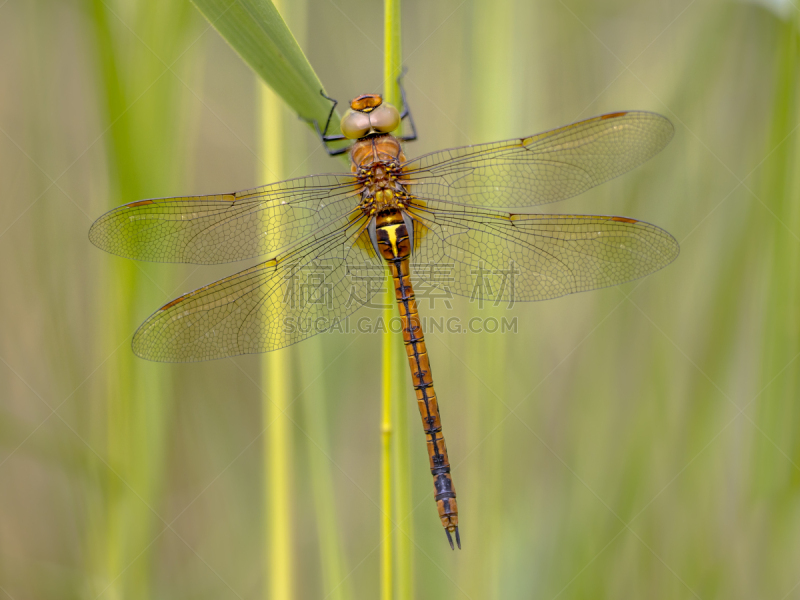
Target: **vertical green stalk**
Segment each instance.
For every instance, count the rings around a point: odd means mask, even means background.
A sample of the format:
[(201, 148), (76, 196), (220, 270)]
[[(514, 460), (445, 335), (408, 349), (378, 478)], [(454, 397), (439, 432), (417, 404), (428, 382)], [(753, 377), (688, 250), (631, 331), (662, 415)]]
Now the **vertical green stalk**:
[[(407, 405), (403, 402), (397, 402), (393, 404), (394, 416), (394, 429), (395, 433), (392, 450), (393, 455), (395, 515), (399, 532), (396, 541), (396, 563), (397, 577), (396, 592), (398, 600), (411, 600), (413, 592), (412, 553), (412, 522), (410, 518), (413, 509), (410, 486), (411, 478), (409, 464), (409, 438)], [(394, 365), (396, 372), (394, 378), (398, 397), (404, 399), (405, 383), (404, 353), (396, 350), (400, 348), (399, 340), (394, 340)]]
[[(381, 534), (381, 600), (391, 600), (393, 587), (392, 530), (392, 474), (391, 470), (392, 428), (392, 369), (393, 363), (392, 356), (393, 340), (389, 330), (383, 336), (382, 359), (382, 390), (381, 455), (381, 509), (382, 513)], [(387, 307), (384, 311), (384, 319), (387, 327), (393, 315), (393, 283), (389, 279), (385, 301)]]
[[(322, 597), (332, 600), (345, 600), (351, 597), (350, 590), (350, 580), (344, 557), (343, 546), (339, 531), (334, 500), (334, 490), (329, 461), (326, 454), (330, 446), (328, 432), (329, 417), (326, 404), (329, 398), (325, 392), (327, 386), (324, 381), (316, 383), (312, 393), (304, 393), (301, 403), (303, 408), (303, 424), (307, 434), (309, 463), (308, 469), (314, 500), (314, 506), (319, 538), (322, 585)], [(321, 344), (330, 340), (320, 339), (327, 336), (317, 336), (304, 342), (304, 353), (301, 368), (303, 381), (311, 381), (318, 377), (323, 370)]]
[[(287, 414), (289, 399), (291, 365), (290, 350), (266, 353), (262, 362), (263, 415), (265, 432), (264, 454), (266, 570), (265, 598), (277, 600), (289, 600), (292, 596), (292, 566), (290, 480), (290, 422)], [(265, 84), (261, 84), (262, 144), (262, 155), (266, 158), (263, 173), (266, 182), (280, 180), (283, 172), (282, 149), (283, 133), (280, 115), (280, 99)]]
[[(105, 400), (106, 424), (102, 438), (106, 443), (105, 465), (99, 467), (101, 480), (105, 481), (104, 510), (90, 513), (98, 544), (90, 553), (93, 570), (99, 573), (96, 592), (107, 598), (154, 597), (151, 584), (157, 526), (163, 526), (154, 513), (160, 512), (160, 493), (165, 461), (165, 443), (172, 401), (167, 391), (170, 384), (169, 367), (136, 359), (126, 344), (120, 345), (136, 329), (139, 307), (157, 305), (168, 299), (153, 281), (163, 280), (168, 270), (161, 266), (146, 277), (147, 267), (128, 261), (113, 261), (102, 303), (101, 319), (106, 338), (103, 348), (118, 348), (109, 359)], [(179, 173), (181, 150), (178, 146), (183, 85), (171, 75), (141, 98), (136, 95), (159, 78), (188, 36), (191, 8), (177, 5), (164, 6), (153, 0), (145, 0), (125, 15), (138, 37), (130, 55), (121, 51), (117, 34), (125, 28), (115, 13), (121, 7), (101, 0), (88, 1), (97, 50), (101, 102), (110, 125), (107, 136), (110, 190), (109, 208), (165, 190), (174, 173)], [(175, 165), (168, 171), (163, 165)]]
[[(306, 444), (308, 460), (307, 474), (312, 492), (317, 530), (321, 571), (321, 597), (331, 600), (346, 600), (351, 598), (351, 578), (347, 577), (349, 571), (345, 557), (339, 521), (337, 515), (334, 484), (330, 454), (329, 430), (331, 423), (328, 402), (334, 397), (328, 394), (328, 374), (325, 370), (323, 348), (331, 341), (328, 336), (318, 335), (302, 343), (303, 358), (297, 365), (302, 382), (314, 382), (303, 390), (299, 401), (302, 411), (302, 426), (306, 434), (302, 438)], [(303, 128), (307, 126), (293, 116), (284, 104), (284, 114), (290, 163), (294, 166), (298, 153), (302, 158), (308, 155), (307, 135)], [(305, 48), (307, 36), (307, 0), (294, 0), (283, 14), (299, 44)], [(313, 144), (318, 145), (320, 140), (314, 138)]]
[(401, 22), (401, 0), (384, 0), (384, 7), (384, 95), (384, 99), (389, 103), (399, 107), (401, 103), (401, 96), (397, 79), (402, 71)]
[[(265, 510), (265, 598), (272, 600), (289, 600), (293, 597), (291, 525), (292, 518), (291, 503), (291, 442), (289, 417), (286, 413), (290, 400), (290, 375), (292, 371), (291, 350), (287, 349), (282, 351), (266, 353), (262, 362), (263, 415), (265, 432), (264, 454)], [(284, 175), (283, 153), (285, 140), (281, 100), (266, 84), (261, 83), (261, 155), (265, 158), (261, 174), (265, 183), (281, 180)], [(274, 4), (278, 10), (282, 10), (281, 1), (275, 0)]]
[[(381, 493), (382, 522), (381, 535), (382, 540), (381, 561), (381, 600), (391, 600), (394, 590), (393, 531), (393, 480), (392, 465), (403, 468), (403, 461), (397, 454), (399, 444), (393, 442), (393, 437), (406, 438), (405, 432), (397, 431), (397, 423), (393, 421), (393, 405), (400, 396), (395, 390), (396, 378), (393, 372), (397, 365), (399, 346), (398, 341), (388, 325), (395, 314), (394, 283), (387, 277), (388, 282), (385, 300), (384, 321), (388, 327), (383, 339), (382, 394), (382, 449), (381, 464), (382, 470)], [(400, 106), (401, 98), (397, 82), (402, 66), (401, 41), (400, 0), (384, 0), (384, 100), (396, 106)], [(401, 534), (398, 538), (398, 567), (409, 570), (407, 537)], [(395, 481), (398, 500), (407, 495), (408, 473), (406, 468), (405, 476)], [(405, 593), (405, 586), (410, 579), (408, 572), (397, 573), (399, 582)]]
[[(481, 514), (480, 518), (474, 518), (475, 527), (470, 529), (472, 542), (486, 551), (482, 570), (466, 574), (473, 582), (475, 594), (487, 598), (499, 597), (499, 573), (504, 547), (500, 534), (510, 515), (502, 513), (507, 487), (503, 469), (508, 460), (504, 455), (506, 435), (507, 396), (506, 373), (506, 336), (488, 334), (470, 334), (468, 364), (481, 378), (471, 388), (475, 409), (472, 415), (472, 440), (479, 440), (498, 423), (497, 427), (483, 443), (479, 455), (480, 484), (466, 491), (474, 507), (470, 514)], [(520, 51), (515, 51), (514, 30), (515, 16), (518, 12), (515, 0), (478, 0), (473, 4), (472, 21), (473, 41), (470, 96), (473, 100), (472, 130), (476, 143), (524, 134), (511, 130), (520, 104), (514, 100), (520, 97), (514, 61)], [(505, 306), (495, 308), (488, 302), (482, 309), (474, 304), (469, 307), (471, 315), (485, 319), (489, 316), (504, 317)], [(493, 109), (499, 96), (506, 99), (502, 111)], [(505, 270), (509, 265), (500, 265)]]
[[(797, 314), (800, 301), (800, 265), (795, 234), (800, 224), (798, 161), (800, 155), (796, 133), (787, 139), (786, 134), (798, 123), (800, 94), (798, 79), (800, 71), (800, 36), (794, 23), (782, 23), (776, 50), (777, 66), (772, 120), (766, 152), (773, 151), (763, 168), (760, 196), (774, 214), (766, 239), (770, 267), (769, 290), (770, 307), (765, 320), (761, 355), (763, 377), (768, 381), (789, 364), (789, 368), (768, 387), (756, 405), (760, 426), (768, 433), (759, 441), (757, 459), (754, 463), (754, 480), (765, 490), (786, 489), (786, 502), (797, 492), (800, 482), (796, 469), (779, 469), (772, 464), (773, 456), (772, 440), (790, 439), (786, 446), (794, 461), (800, 456), (800, 442), (787, 423), (797, 423), (796, 399), (800, 390), (800, 370), (795, 359), (800, 351), (800, 319)], [(784, 487), (783, 479), (788, 475), (792, 484)]]
[[(125, 498), (124, 484), (110, 473), (105, 475), (105, 523), (97, 528), (102, 532), (98, 539), (102, 539), (93, 558), (103, 576), (96, 592), (103, 592), (109, 585), (108, 598), (124, 597), (128, 578), (117, 578), (124, 565), (124, 521), (118, 517)], [(132, 406), (132, 358), (123, 353), (117, 353), (110, 364), (106, 393), (106, 429), (108, 462), (115, 471), (125, 473), (124, 447), (127, 437), (118, 426), (124, 423), (124, 408)], [(94, 29), (101, 59), (102, 90), (109, 121), (124, 111), (125, 100), (113, 46), (113, 38), (105, 8), (98, 0), (92, 3)], [(113, 308), (104, 315), (104, 330), (109, 334), (108, 345), (123, 332), (132, 317), (130, 290), (135, 286), (135, 265), (125, 263), (110, 272), (110, 284), (102, 304)], [(130, 136), (123, 118), (116, 131), (112, 132), (110, 155), (117, 176), (119, 193), (124, 195), (126, 188), (125, 166), (130, 163)], [(139, 581), (147, 577), (147, 573), (136, 573)]]

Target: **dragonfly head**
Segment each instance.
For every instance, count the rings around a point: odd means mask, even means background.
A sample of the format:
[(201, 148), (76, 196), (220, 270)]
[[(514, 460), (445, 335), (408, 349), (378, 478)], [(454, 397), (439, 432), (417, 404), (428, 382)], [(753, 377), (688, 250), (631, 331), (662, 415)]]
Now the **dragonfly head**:
[(350, 139), (358, 139), (377, 133), (389, 133), (397, 129), (400, 123), (400, 115), (398, 110), (390, 104), (383, 102), (382, 96), (375, 94), (366, 94), (357, 97), (351, 101), (350, 108), (343, 116), (340, 127), (343, 134)]

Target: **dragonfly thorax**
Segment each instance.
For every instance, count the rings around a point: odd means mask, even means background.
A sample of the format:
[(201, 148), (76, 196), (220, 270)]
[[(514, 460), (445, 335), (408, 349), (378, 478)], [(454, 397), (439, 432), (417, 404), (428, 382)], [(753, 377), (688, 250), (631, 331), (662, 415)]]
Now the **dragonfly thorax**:
[(371, 170), (372, 166), (380, 162), (390, 168), (394, 167), (399, 169), (400, 164), (406, 161), (399, 140), (390, 134), (361, 138), (353, 144), (350, 150), (351, 170), (360, 177), (363, 173)]
[(373, 207), (374, 211), (379, 213), (382, 211), (393, 208), (398, 208), (399, 204), (398, 202), (399, 198), (392, 189), (380, 189), (374, 194)]
[(362, 211), (373, 216), (383, 210), (406, 207), (404, 200), (408, 197), (407, 191), (399, 181), (402, 175), (401, 164), (405, 160), (399, 141), (390, 134), (377, 137), (359, 140), (351, 149), (351, 169), (356, 175), (361, 186), (362, 202)]

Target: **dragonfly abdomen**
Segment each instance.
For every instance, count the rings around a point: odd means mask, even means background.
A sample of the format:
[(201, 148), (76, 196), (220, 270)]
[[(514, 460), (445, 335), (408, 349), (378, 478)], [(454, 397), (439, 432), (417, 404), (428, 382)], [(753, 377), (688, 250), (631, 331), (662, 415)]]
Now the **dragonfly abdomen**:
[(452, 480), (446, 446), (442, 431), (440, 415), (432, 377), (429, 359), (410, 277), (410, 259), (412, 243), (408, 222), (400, 210), (395, 208), (380, 212), (376, 217), (375, 240), (377, 248), (388, 264), (392, 277), (401, 320), (404, 342), (427, 443), (431, 471), (434, 481), (435, 500), (440, 518), (452, 548), (453, 544), (451, 533), (455, 534), (456, 542), (460, 549), (460, 541), (456, 495)]

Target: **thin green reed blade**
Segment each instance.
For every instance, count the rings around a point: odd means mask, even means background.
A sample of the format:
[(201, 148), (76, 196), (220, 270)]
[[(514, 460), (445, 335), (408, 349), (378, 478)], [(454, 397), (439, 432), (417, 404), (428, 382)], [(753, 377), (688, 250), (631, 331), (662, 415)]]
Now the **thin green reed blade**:
[[(265, 597), (277, 600), (290, 600), (294, 595), (292, 525), (293, 507), (292, 498), (293, 488), (292, 473), (296, 468), (293, 458), (291, 417), (289, 412), (291, 400), (295, 393), (292, 386), (292, 372), (295, 367), (293, 359), (294, 348), (288, 348), (278, 352), (271, 352), (262, 356), (262, 414), (264, 434), (264, 493), (266, 562), (265, 567)], [(261, 181), (272, 182), (285, 178), (285, 135), (287, 127), (284, 121), (285, 113), (279, 99), (274, 92), (264, 85), (260, 85), (261, 152), (264, 159), (261, 170)]]
[[(384, 335), (385, 360), (383, 378), (384, 384), (396, 401), (389, 399), (387, 409), (393, 432), (393, 437), (389, 451), (393, 478), (384, 493), (391, 494), (392, 509), (396, 524), (397, 534), (395, 541), (396, 554), (391, 566), (396, 568), (394, 592), (397, 600), (411, 599), (413, 592), (412, 549), (413, 538), (410, 478), (407, 407), (403, 401), (406, 397), (404, 362), (400, 335), (392, 333), (390, 328)], [(401, 15), (401, 0), (384, 0), (384, 97), (387, 102), (403, 110), (398, 78), (402, 72)], [(389, 284), (387, 294), (385, 321), (389, 323), (396, 313), (393, 285)], [(384, 560), (392, 560), (391, 552)], [(391, 585), (391, 579), (384, 584)], [(402, 129), (395, 134), (402, 134)]]
[[(192, 2), (247, 64), (304, 120), (317, 120), (323, 127), (332, 103), (320, 95), (323, 86), (297, 41), (274, 5), (268, 0), (192, 0)], [(332, 119), (331, 133), (339, 133), (338, 119)]]
[[(397, 483), (401, 485), (406, 482), (395, 482), (392, 471), (397, 443), (395, 439), (395, 408), (398, 398), (396, 389), (397, 379), (394, 374), (398, 361), (399, 341), (389, 327), (383, 335), (382, 354), (382, 448), (381, 459), (382, 471), (381, 494), (382, 525), (381, 530), (381, 573), (380, 600), (393, 600), (395, 588), (394, 558), (393, 553), (395, 528), (393, 522), (395, 508), (393, 504), (394, 495), (393, 484)], [(400, 94), (396, 80), (401, 70), (400, 5), (400, 0), (384, 0), (384, 96), (387, 102), (399, 107)], [(388, 324), (396, 314), (394, 288), (391, 280), (387, 279), (387, 289), (385, 299), (384, 322)]]
[[(104, 288), (97, 299), (98, 347), (115, 349), (101, 365), (106, 372), (106, 385), (94, 404), (97, 413), (106, 415), (106, 429), (91, 436), (92, 459), (102, 457), (98, 464), (103, 490), (101, 504), (88, 504), (86, 521), (91, 533), (87, 556), (91, 587), (81, 592), (94, 597), (115, 598), (140, 598), (156, 596), (157, 577), (153, 573), (159, 561), (157, 535), (164, 522), (160, 515), (163, 504), (170, 418), (175, 400), (171, 392), (171, 373), (160, 365), (138, 360), (125, 346), (139, 319), (136, 308), (166, 301), (161, 289), (170, 278), (167, 269), (153, 274), (131, 261), (123, 261), (110, 267)], [(108, 173), (108, 201), (111, 206), (141, 198), (146, 189), (162, 189), (175, 184), (180, 170), (159, 168), (166, 164), (182, 164), (178, 117), (185, 108), (184, 82), (170, 76), (160, 85), (153, 85), (167, 67), (169, 57), (188, 48), (194, 27), (191, 9), (181, 3), (162, 3), (157, 0), (139, 1), (126, 17), (138, 23), (135, 45), (124, 45), (130, 30), (119, 18), (117, 3), (93, 0), (84, 3), (90, 18), (88, 32), (94, 42), (97, 103), (101, 108)], [(140, 95), (129, 90), (146, 90), (150, 93)]]
[[(509, 335), (489, 337), (469, 333), (467, 345), (469, 372), (464, 375), (473, 378), (468, 397), (473, 409), (470, 413), (470, 445), (466, 445), (468, 453), (478, 441), (482, 439), (478, 461), (481, 478), (465, 490), (475, 508), (471, 515), (465, 515), (468, 524), (473, 519), (474, 526), (467, 528), (475, 545), (485, 550), (485, 567), (493, 573), (500, 573), (513, 550), (500, 535), (506, 516), (496, 508), (504, 505), (508, 491), (506, 483), (513, 473), (506, 471), (511, 449), (508, 434), (509, 423), (503, 418), (508, 414), (507, 368)], [(516, 77), (515, 51), (516, 43), (512, 33), (515, 16), (520, 14), (519, 0), (478, 0), (472, 4), (472, 24), (470, 54), (472, 65), (468, 82), (473, 114), (470, 123), (475, 140), (484, 141), (508, 135), (520, 121), (523, 110), (529, 110), (531, 99), (524, 97), (521, 78)], [(498, 592), (496, 579), (478, 575), (477, 570), (466, 569), (469, 584), (477, 597), (491, 597)], [(507, 316), (509, 311), (471, 304), (468, 308), (470, 317)], [(497, 97), (506, 98), (502, 112), (491, 109)], [(536, 350), (529, 348), (524, 350), (533, 362)], [(462, 473), (458, 471), (459, 460), (455, 459), (455, 471), (461, 481)]]

